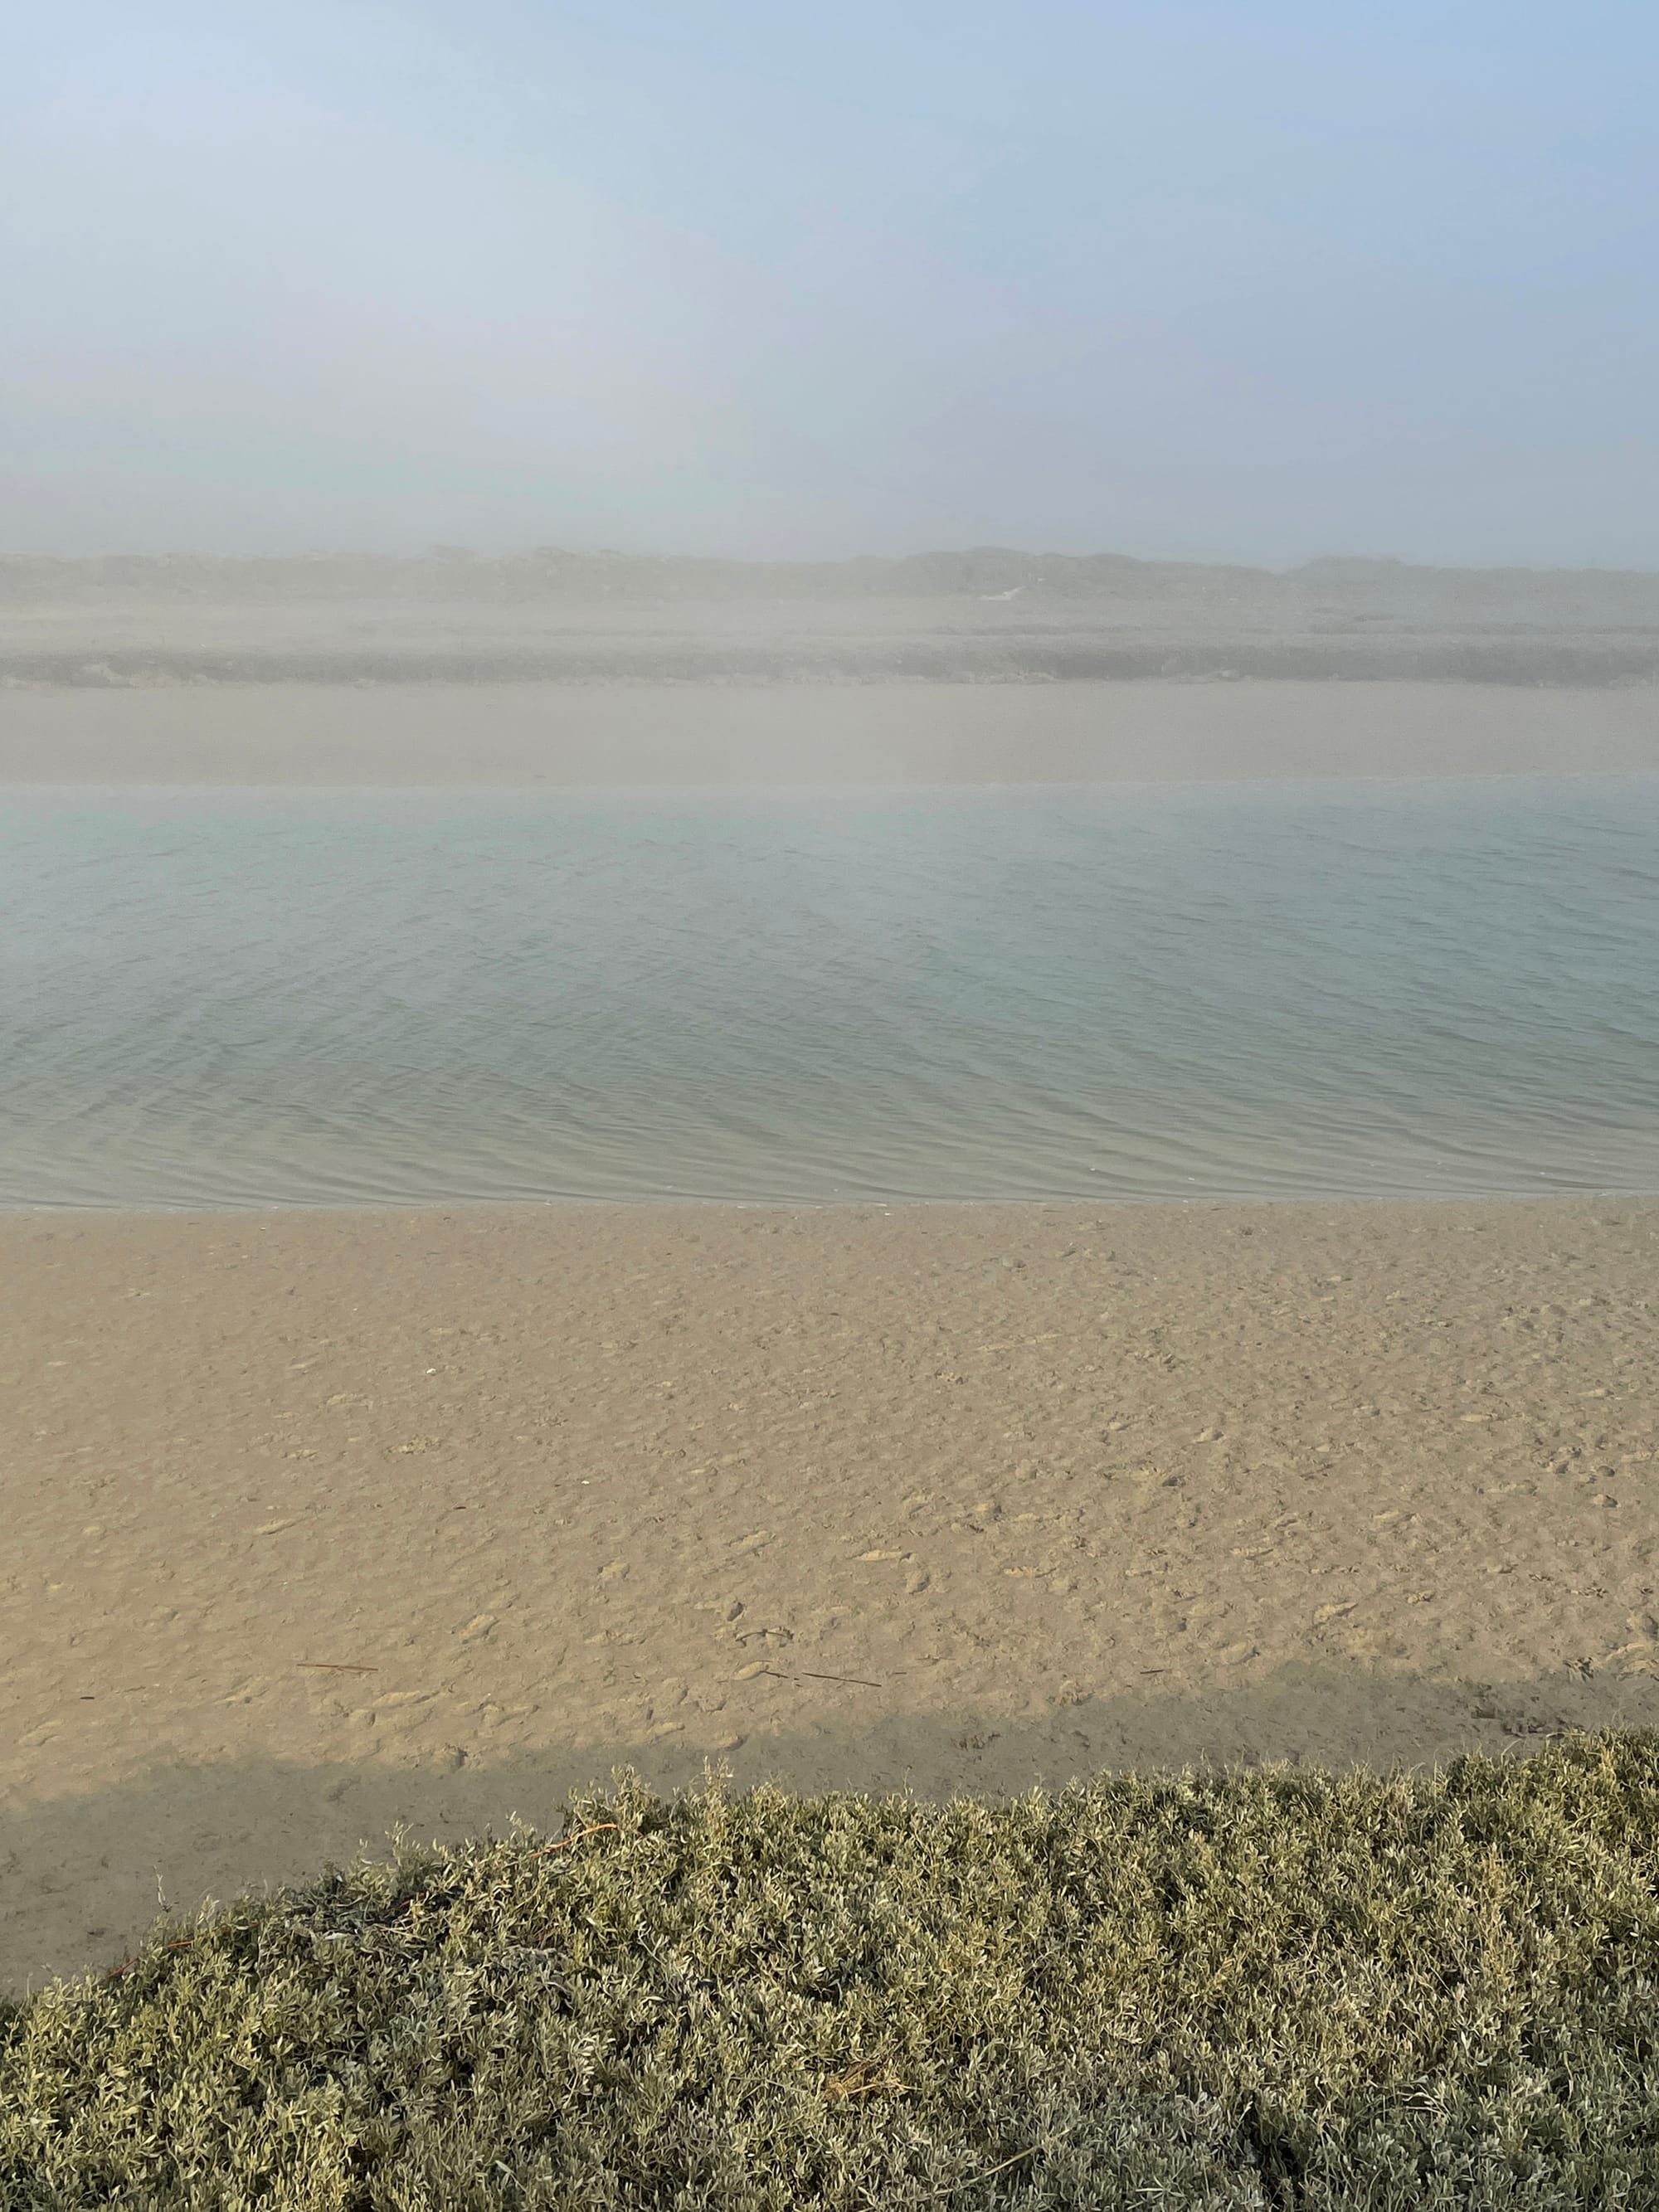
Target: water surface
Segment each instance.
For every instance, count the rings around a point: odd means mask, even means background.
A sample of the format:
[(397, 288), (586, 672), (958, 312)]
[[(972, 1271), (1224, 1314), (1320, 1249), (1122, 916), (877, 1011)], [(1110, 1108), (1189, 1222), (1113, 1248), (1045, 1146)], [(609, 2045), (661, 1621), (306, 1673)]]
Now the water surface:
[(165, 1207), (559, 1199), (829, 1200), (1279, 1198), (1659, 1189), (1659, 777), (805, 793), (10, 791), (0, 795), (0, 1205)]

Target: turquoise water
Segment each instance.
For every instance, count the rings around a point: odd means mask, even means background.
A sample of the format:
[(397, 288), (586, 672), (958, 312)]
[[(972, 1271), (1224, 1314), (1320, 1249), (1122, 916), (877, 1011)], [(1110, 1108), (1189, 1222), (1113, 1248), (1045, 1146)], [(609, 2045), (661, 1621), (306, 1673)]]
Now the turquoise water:
[(567, 1199), (775, 1200), (1245, 1198), (1659, 1189), (1659, 778), (957, 789), (884, 793), (10, 793), (0, 794), (0, 1205), (167, 1207)]

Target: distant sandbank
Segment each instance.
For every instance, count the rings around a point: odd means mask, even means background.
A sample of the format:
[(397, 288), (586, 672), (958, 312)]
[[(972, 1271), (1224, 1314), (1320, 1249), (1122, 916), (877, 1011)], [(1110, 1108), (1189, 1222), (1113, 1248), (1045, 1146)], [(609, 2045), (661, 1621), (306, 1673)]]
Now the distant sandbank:
[(1539, 688), (1480, 683), (1147, 681), (1025, 684), (266, 684), (131, 689), (23, 686), (0, 690), (0, 785), (408, 786), (927, 785), (1343, 776), (1640, 773), (1659, 770), (1659, 687)]

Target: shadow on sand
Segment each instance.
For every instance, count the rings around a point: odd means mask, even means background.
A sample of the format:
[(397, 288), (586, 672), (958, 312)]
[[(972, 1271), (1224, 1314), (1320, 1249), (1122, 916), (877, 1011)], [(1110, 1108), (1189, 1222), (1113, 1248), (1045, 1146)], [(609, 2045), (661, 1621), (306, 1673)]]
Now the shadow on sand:
[(1103, 1771), (1286, 1763), (1379, 1769), (1434, 1765), (1470, 1750), (1514, 1757), (1572, 1731), (1659, 1727), (1659, 1678), (1639, 1669), (1587, 1675), (1566, 1666), (1552, 1676), (1499, 1682), (1427, 1681), (1349, 1665), (1293, 1669), (1200, 1692), (1076, 1698), (1018, 1718), (963, 1711), (891, 1714), (863, 1724), (825, 1695), (825, 1719), (715, 1753), (692, 1724), (654, 1742), (554, 1743), (503, 1750), (414, 1747), (361, 1761), (308, 1764), (247, 1758), (197, 1766), (161, 1765), (105, 1791), (13, 1803), (0, 1818), (0, 1990), (12, 1996), (54, 1976), (100, 1971), (125, 1954), (158, 1912), (191, 1914), (207, 1899), (308, 1878), (327, 1864), (384, 1850), (389, 1832), (401, 1826), (416, 1840), (453, 1842), (521, 1822), (556, 1832), (568, 1794), (629, 1766), (659, 1791), (698, 1785), (710, 1768), (725, 1768), (737, 1788), (774, 1778), (805, 1792), (839, 1788), (940, 1798), (962, 1793), (1001, 1796)]

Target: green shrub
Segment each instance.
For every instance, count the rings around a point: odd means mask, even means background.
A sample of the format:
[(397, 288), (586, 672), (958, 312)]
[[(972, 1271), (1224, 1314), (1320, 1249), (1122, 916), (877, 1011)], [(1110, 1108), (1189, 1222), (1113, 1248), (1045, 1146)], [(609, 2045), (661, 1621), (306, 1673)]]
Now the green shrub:
[(564, 1841), (521, 1835), (333, 1871), (304, 1890), (243, 1899), (195, 1924), (158, 1926), (125, 1970), (40, 1992), (0, 2021), (0, 2203), (8, 2207), (492, 2208), (1079, 2207), (1654, 2208), (1659, 2204), (1659, 1737), (1576, 1739), (1515, 1763), (1473, 1757), (1429, 1779), (1286, 1771), (1213, 1777), (1119, 1778), (1006, 1803), (795, 1797), (776, 1789), (655, 1801), (630, 1779), (573, 1804)]

